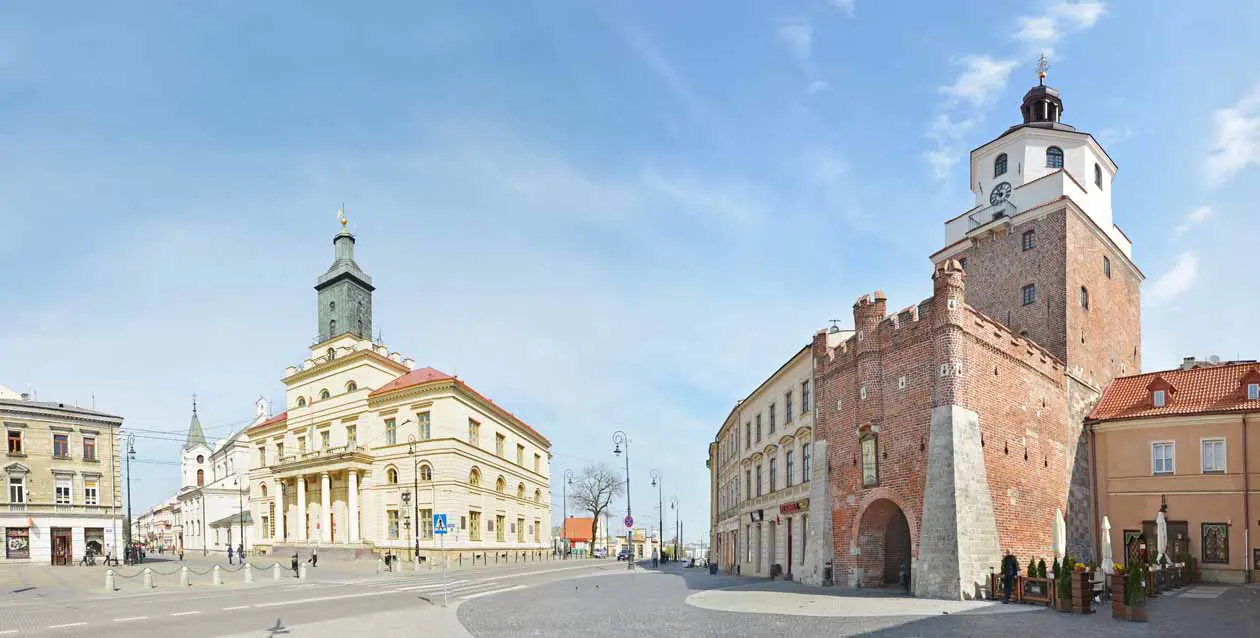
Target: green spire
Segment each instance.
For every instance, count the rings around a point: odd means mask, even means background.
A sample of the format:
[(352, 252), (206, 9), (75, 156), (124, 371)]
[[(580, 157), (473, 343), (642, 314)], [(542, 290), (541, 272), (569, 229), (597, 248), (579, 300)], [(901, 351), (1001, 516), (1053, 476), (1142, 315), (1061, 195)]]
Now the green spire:
[(193, 398), (193, 408), (192, 415), (184, 450), (190, 450), (199, 445), (209, 447), (197, 414), (196, 397), (194, 393)]

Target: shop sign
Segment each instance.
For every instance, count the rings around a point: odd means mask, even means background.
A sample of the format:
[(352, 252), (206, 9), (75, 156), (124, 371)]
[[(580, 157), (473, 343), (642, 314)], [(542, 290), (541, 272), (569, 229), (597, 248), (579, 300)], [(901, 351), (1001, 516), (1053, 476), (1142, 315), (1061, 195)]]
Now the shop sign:
[(809, 508), (809, 499), (801, 499), (801, 500), (793, 502), (781, 504), (779, 510), (781, 514), (790, 514), (798, 512), (807, 511)]

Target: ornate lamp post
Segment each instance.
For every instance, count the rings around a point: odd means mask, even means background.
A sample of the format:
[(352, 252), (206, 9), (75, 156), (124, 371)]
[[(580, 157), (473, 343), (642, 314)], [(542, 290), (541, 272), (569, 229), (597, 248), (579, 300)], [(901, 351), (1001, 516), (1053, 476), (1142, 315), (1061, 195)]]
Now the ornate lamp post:
[(675, 510), (676, 526), (674, 544), (674, 552), (676, 558), (678, 555), (678, 545), (680, 540), (681, 530), (681, 523), (678, 497), (671, 497), (671, 510)]
[[(416, 523), (416, 533), (413, 551), (413, 562), (417, 562), (419, 553), (419, 538), (422, 527), (418, 514), (418, 501), (419, 499), (418, 486), (419, 461), (416, 457), (417, 449), (415, 435), (408, 435), (409, 449), (409, 454), (412, 458), (413, 466), (413, 489), (416, 497), (413, 507), (413, 512)], [(410, 419), (403, 422), (404, 426)]]
[(614, 431), (613, 439), (615, 445), (614, 454), (619, 456), (622, 452), (621, 448), (624, 443), (625, 451), (626, 491), (627, 504), (626, 523), (632, 524), (627, 528), (626, 535), (627, 548), (630, 552), (627, 569), (633, 569), (634, 563), (634, 550), (632, 540), (633, 522), (631, 505), (630, 486), (629, 451), (630, 438), (621, 430)]
[[(568, 553), (566, 541), (567, 527), (567, 485), (571, 484), (573, 474), (571, 469), (566, 469), (563, 474), (562, 491), (562, 516), (561, 539), (563, 558), (568, 559)], [(594, 545), (594, 539), (592, 539), (592, 549)]]
[(126, 545), (124, 553), (124, 561), (129, 564), (131, 562), (132, 548), (133, 541), (131, 528), (133, 524), (131, 505), (132, 499), (130, 484), (130, 466), (136, 455), (134, 444), (135, 440), (135, 434), (128, 434), (126, 441), (126, 458), (127, 462), (126, 466), (127, 506), (127, 525), (125, 531), (126, 541)]
[[(401, 494), (401, 499), (404, 506), (411, 502), (412, 493), (404, 490)], [(410, 522), (411, 518), (404, 513), (404, 523), (405, 535), (410, 536)]]
[(658, 487), (658, 509), (660, 513), (660, 518), (658, 522), (659, 535), (658, 550), (663, 554), (664, 543), (663, 526), (665, 513), (663, 507), (663, 476), (659, 470), (654, 469), (651, 471), (652, 485)]

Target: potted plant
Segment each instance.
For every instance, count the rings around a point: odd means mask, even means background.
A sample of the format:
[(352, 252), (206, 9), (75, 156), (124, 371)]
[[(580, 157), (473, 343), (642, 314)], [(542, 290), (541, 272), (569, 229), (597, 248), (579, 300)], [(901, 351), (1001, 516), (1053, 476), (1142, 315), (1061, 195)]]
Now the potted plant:
[(1082, 563), (1074, 563), (1073, 568), (1069, 575), (1072, 600), (1072, 611), (1084, 614), (1092, 613), (1092, 600), (1093, 596), (1091, 579), (1092, 575), (1092, 568)]
[(1038, 560), (1037, 571), (1037, 576), (1043, 579), (1047, 577), (1047, 568), (1045, 563), (1044, 558)]
[(1072, 566), (1073, 562), (1071, 556), (1065, 556), (1063, 562), (1056, 567), (1055, 577), (1057, 589), (1056, 610), (1064, 612), (1068, 612), (1072, 611), (1072, 589), (1071, 580)]
[(1032, 578), (1037, 577), (1037, 573), (1036, 560), (1031, 558), (1027, 570), (1027, 577)]
[(1145, 603), (1146, 583), (1142, 581), (1146, 571), (1140, 562), (1135, 561), (1127, 566), (1116, 565), (1117, 576), (1122, 576), (1118, 583), (1123, 589), (1122, 595), (1118, 595), (1117, 588), (1113, 584), (1113, 617), (1132, 622), (1147, 622)]

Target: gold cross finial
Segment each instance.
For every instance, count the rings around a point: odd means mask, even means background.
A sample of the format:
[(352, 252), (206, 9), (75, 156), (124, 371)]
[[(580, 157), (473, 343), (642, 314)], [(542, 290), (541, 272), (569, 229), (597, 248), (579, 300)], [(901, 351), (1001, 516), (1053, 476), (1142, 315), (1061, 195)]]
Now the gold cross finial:
[(1043, 52), (1040, 56), (1038, 64), (1036, 68), (1039, 80), (1039, 84), (1044, 85), (1044, 81), (1046, 77), (1048, 68), (1048, 62)]
[(344, 229), (347, 224), (347, 219), (344, 213), (344, 203), (342, 203), (338, 210), (337, 217)]

